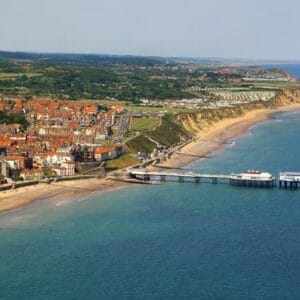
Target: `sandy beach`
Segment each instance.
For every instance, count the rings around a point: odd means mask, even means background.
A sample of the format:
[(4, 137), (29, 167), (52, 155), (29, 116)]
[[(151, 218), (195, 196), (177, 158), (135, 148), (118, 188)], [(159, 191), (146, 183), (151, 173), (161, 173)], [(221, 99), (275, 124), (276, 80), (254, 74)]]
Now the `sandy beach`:
[[(222, 148), (226, 142), (231, 139), (243, 135), (252, 126), (268, 119), (272, 114), (280, 112), (296, 110), (300, 110), (300, 103), (280, 108), (272, 109), (260, 109), (249, 111), (240, 117), (221, 120), (205, 130), (200, 131), (192, 141), (175, 153), (165, 162), (160, 166), (175, 168), (182, 167), (194, 161), (200, 159), (196, 156), (206, 156)], [(67, 199), (94, 193), (109, 192), (121, 187), (125, 187), (130, 184), (103, 179), (86, 179), (82, 180), (73, 180), (48, 184), (41, 184), (0, 192), (0, 213), (18, 208), (38, 200), (56, 197)]]
[(116, 189), (117, 188), (125, 187), (128, 184), (104, 179), (84, 179), (82, 180), (72, 180), (47, 184), (41, 183), (37, 185), (19, 188), (14, 190), (9, 190), (0, 192), (0, 213), (18, 208), (32, 203), (38, 200), (54, 198), (63, 200), (82, 196), (95, 193), (108, 192)]
[(273, 109), (258, 109), (247, 112), (243, 116), (235, 118), (225, 119), (213, 124), (212, 126), (205, 130), (199, 132), (192, 142), (189, 143), (171, 156), (172, 157), (165, 162), (160, 166), (177, 168), (185, 166), (194, 161), (200, 159), (196, 156), (206, 156), (222, 148), (227, 141), (234, 138), (245, 134), (251, 126), (255, 125), (268, 119), (275, 113), (296, 110), (300, 110), (300, 103), (289, 105), (289, 106)]

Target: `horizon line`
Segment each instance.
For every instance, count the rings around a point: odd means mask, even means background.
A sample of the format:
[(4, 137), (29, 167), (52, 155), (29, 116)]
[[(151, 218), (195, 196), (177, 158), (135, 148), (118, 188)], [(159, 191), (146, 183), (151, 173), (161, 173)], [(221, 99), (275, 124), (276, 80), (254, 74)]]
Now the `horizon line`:
[(114, 57), (128, 57), (153, 58), (176, 59), (186, 59), (213, 60), (233, 62), (274, 62), (278, 63), (280, 62), (295, 63), (300, 63), (300, 59), (278, 59), (256, 58), (236, 58), (232, 57), (230, 58), (222, 57), (196, 56), (182, 55), (168, 56), (152, 55), (130, 54), (110, 54), (106, 53), (86, 52), (73, 52), (47, 51), (25, 50), (6, 50), (0, 49), (0, 53), (6, 52), (7, 53), (39, 54), (52, 55), (85, 55)]

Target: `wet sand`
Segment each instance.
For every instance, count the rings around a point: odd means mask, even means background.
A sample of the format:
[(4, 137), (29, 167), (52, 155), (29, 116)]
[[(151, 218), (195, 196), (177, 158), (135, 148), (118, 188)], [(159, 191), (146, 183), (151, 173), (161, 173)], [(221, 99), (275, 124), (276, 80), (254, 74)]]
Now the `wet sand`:
[[(300, 104), (295, 104), (286, 107), (274, 109), (259, 109), (251, 111), (240, 117), (221, 120), (205, 130), (200, 131), (193, 140), (177, 152), (181, 152), (189, 155), (175, 153), (165, 162), (161, 164), (161, 166), (174, 168), (186, 166), (190, 163), (199, 159), (199, 156), (206, 156), (222, 148), (227, 141), (233, 138), (240, 136), (248, 131), (251, 126), (266, 120), (274, 113), (296, 110), (300, 110)], [(12, 210), (31, 203), (38, 200), (56, 197), (63, 199), (68, 199), (93, 193), (109, 192), (121, 187), (129, 186), (128, 183), (117, 182), (104, 179), (85, 179), (83, 180), (75, 180), (60, 182), (50, 184), (39, 184), (34, 186), (24, 187), (13, 190), (4, 191), (0, 192), (0, 213), (6, 211)]]

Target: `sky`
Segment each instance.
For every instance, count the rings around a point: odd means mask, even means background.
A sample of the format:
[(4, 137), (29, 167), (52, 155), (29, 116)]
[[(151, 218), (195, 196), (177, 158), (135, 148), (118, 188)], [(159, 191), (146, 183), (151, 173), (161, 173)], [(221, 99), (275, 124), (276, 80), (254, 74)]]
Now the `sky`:
[(300, 60), (300, 0), (253, 0), (249, 1), (241, 0), (0, 0), (0, 50), (43, 52), (57, 52), (159, 56), (209, 57), (232, 58)]

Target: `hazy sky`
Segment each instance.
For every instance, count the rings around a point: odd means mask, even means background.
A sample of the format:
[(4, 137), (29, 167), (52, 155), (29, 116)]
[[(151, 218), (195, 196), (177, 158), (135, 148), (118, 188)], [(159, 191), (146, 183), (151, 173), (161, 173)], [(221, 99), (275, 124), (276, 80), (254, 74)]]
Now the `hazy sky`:
[(0, 50), (55, 52), (67, 52), (175, 56), (222, 57), (228, 58), (300, 59), (300, 0), (146, 0), (0, 0)]

